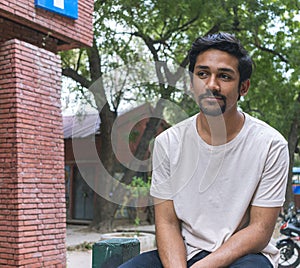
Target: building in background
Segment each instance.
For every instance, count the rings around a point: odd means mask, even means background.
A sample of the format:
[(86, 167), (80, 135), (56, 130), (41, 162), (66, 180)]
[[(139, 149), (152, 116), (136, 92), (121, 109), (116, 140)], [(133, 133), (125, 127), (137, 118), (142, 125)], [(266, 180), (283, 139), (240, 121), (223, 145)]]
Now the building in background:
[[(63, 117), (65, 148), (65, 170), (66, 182), (67, 220), (70, 222), (90, 222), (93, 218), (93, 210), (95, 203), (95, 193), (93, 190), (83, 178), (81, 173), (86, 171), (90, 176), (94, 176), (94, 180), (101, 176), (98, 165), (93, 156), (89, 151), (84, 150), (86, 144), (91, 138), (95, 140), (95, 144), (98, 154), (101, 155), (101, 142), (99, 129), (100, 125), (100, 118), (96, 112), (91, 114), (87, 114), (78, 119), (77, 115), (67, 116)], [(131, 152), (134, 153), (139, 143), (145, 129), (147, 123), (153, 112), (152, 108), (150, 104), (145, 104), (119, 115), (116, 121), (118, 125), (115, 141), (114, 140), (116, 156), (124, 165), (129, 164), (133, 156), (128, 153), (128, 145)], [(83, 146), (81, 158), (85, 161), (81, 164), (80, 173), (77, 166), (72, 147), (75, 138), (77, 146)], [(157, 135), (170, 126), (163, 120), (157, 132)], [(149, 157), (150, 151), (148, 151), (144, 158)]]

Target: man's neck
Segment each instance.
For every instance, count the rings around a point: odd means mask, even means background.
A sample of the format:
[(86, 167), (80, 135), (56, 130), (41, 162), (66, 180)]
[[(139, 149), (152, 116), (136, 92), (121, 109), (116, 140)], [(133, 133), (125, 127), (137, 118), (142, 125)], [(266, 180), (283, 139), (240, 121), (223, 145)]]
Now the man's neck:
[(234, 139), (238, 134), (242, 128), (244, 123), (244, 114), (236, 110), (232, 115), (224, 114), (217, 116), (208, 116), (200, 112), (197, 117), (197, 130), (200, 137), (207, 143), (215, 146), (224, 144)]

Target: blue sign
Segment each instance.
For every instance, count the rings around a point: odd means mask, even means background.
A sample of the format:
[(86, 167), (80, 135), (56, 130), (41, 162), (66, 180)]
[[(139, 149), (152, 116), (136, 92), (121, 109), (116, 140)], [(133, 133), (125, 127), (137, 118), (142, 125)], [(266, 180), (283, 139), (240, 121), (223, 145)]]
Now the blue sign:
[(295, 194), (300, 194), (300, 186), (296, 185), (293, 185), (292, 187), (294, 195)]
[(57, 13), (61, 15), (69, 17), (73, 19), (78, 19), (78, 0), (35, 0), (35, 6), (41, 8), (45, 9), (49, 11)]
[(293, 174), (300, 174), (300, 167), (293, 167), (292, 170)]

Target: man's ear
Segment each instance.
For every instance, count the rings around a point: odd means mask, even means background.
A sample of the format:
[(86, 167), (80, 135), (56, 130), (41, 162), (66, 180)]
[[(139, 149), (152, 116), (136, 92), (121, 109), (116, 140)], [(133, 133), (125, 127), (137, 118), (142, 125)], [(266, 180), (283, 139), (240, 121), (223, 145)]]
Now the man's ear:
[(248, 91), (250, 87), (250, 80), (248, 79), (246, 80), (241, 83), (240, 90), (240, 95), (243, 96), (247, 95)]

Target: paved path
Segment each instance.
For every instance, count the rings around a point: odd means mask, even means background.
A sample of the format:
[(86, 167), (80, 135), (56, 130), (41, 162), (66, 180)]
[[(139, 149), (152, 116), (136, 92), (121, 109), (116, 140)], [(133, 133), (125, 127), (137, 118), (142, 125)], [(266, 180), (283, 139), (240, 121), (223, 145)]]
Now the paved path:
[[(90, 231), (88, 227), (80, 225), (67, 225), (67, 236), (66, 243), (67, 247), (74, 247), (84, 243), (85, 242), (90, 243), (90, 242), (94, 243), (101, 240), (101, 233)], [(73, 251), (67, 250), (67, 268), (92, 268), (92, 250), (81, 251), (75, 250), (71, 250)], [(154, 226), (140, 226), (138, 229), (139, 231), (144, 232), (154, 233)], [(119, 231), (124, 230), (126, 231), (135, 230), (134, 226), (130, 228), (118, 227), (117, 230)]]
[(67, 268), (91, 268), (92, 266), (92, 251), (80, 252), (82, 251), (67, 251)]
[[(66, 243), (67, 247), (74, 247), (81, 244), (85, 242), (96, 242), (100, 241), (100, 237), (101, 235), (100, 233), (88, 231), (88, 229), (86, 226), (74, 225), (68, 225), (67, 228), (67, 236)], [(67, 251), (67, 268), (91, 268), (92, 266), (92, 252), (91, 250), (85, 251), (81, 251), (75, 250), (73, 251)]]
[[(85, 242), (91, 242), (95, 243), (101, 240), (101, 233), (90, 231), (88, 227), (83, 225), (67, 225), (67, 237), (66, 241), (67, 247), (73, 247), (81, 244)], [(67, 251), (67, 268), (92, 268), (92, 250), (82, 251), (75, 250), (71, 251)], [(142, 232), (155, 233), (155, 230), (153, 225), (145, 226), (139, 226), (138, 231)], [(273, 237), (275, 241), (283, 237), (279, 234), (280, 221), (278, 221)], [(136, 227), (118, 227), (115, 231), (129, 231), (136, 230)]]
[(75, 246), (81, 244), (85, 242), (97, 242), (101, 240), (101, 233), (93, 231), (90, 231), (88, 227), (87, 226), (73, 225), (68, 225), (67, 228), (67, 236), (66, 243), (67, 247), (70, 247)]

